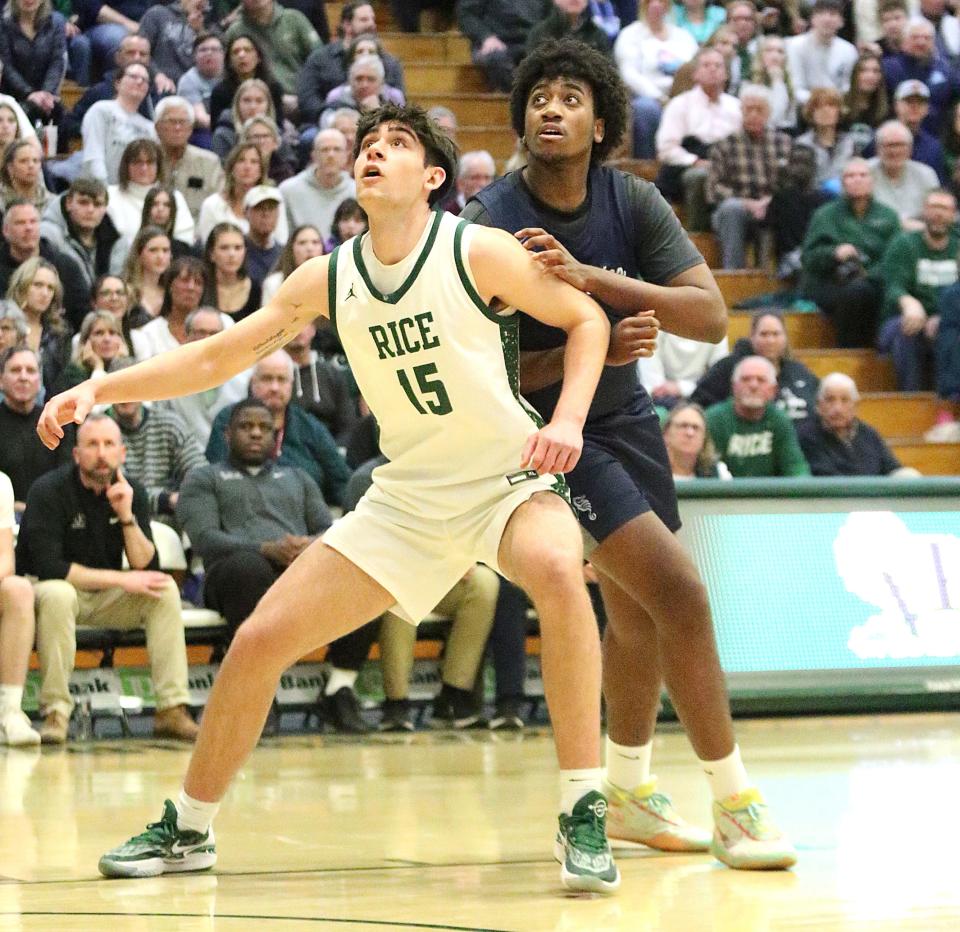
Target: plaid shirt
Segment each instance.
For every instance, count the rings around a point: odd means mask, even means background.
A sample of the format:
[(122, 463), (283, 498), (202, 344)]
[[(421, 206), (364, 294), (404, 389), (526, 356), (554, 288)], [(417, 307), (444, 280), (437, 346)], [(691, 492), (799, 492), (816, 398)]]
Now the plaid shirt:
[(760, 198), (772, 194), (776, 186), (778, 171), (788, 161), (793, 141), (784, 133), (768, 128), (758, 141), (743, 131), (731, 135), (715, 143), (710, 150), (710, 166), (707, 183), (706, 195), (709, 202), (716, 204), (728, 198)]

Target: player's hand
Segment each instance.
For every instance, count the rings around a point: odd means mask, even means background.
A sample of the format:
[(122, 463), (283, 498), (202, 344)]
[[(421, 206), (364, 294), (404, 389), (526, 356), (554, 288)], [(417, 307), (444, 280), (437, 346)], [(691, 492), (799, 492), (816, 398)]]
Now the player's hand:
[(580, 457), (583, 443), (581, 429), (572, 423), (554, 420), (527, 439), (521, 458), (521, 468), (536, 470), (539, 475), (570, 472), (575, 466)]
[(145, 595), (155, 599), (159, 599), (170, 582), (171, 577), (162, 572), (149, 570), (132, 570), (123, 572), (121, 586), (127, 593)]
[(525, 228), (513, 234), (533, 256), (534, 260), (543, 271), (567, 282), (582, 291), (586, 291), (588, 279), (587, 266), (581, 263), (551, 234), (540, 228)]
[(123, 522), (133, 521), (133, 489), (123, 475), (121, 469), (118, 468), (115, 480), (106, 490), (106, 497), (117, 517)]
[(612, 329), (606, 363), (613, 366), (622, 366), (633, 362), (640, 358), (648, 358), (655, 352), (657, 336), (661, 327), (653, 309), (643, 311), (619, 321)]
[(37, 432), (44, 445), (51, 450), (56, 448), (64, 436), (63, 425), (70, 423), (82, 424), (96, 402), (93, 383), (88, 380), (79, 385), (50, 399), (45, 405), (37, 426)]

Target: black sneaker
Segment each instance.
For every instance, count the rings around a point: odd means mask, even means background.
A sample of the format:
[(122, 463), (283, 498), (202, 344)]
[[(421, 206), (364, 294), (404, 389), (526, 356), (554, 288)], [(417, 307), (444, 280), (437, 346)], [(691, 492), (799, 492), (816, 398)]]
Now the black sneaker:
[(525, 726), (523, 711), (526, 701), (523, 697), (504, 697), (497, 701), (494, 715), (491, 719), (488, 726), (491, 730), (511, 730), (515, 731), (522, 730)]
[(483, 721), (472, 692), (454, 687), (443, 683), (441, 691), (434, 700), (433, 704), (431, 725), (438, 728), (451, 728), (457, 730), (462, 730), (474, 727), (482, 727)]
[(324, 718), (337, 732), (347, 734), (365, 734), (371, 730), (362, 717), (358, 698), (355, 692), (350, 688), (345, 686), (332, 695), (324, 695), (322, 702), (322, 709)]
[(385, 699), (382, 708), (382, 716), (379, 726), (379, 732), (415, 732), (414, 710), (409, 700), (405, 699), (399, 700)]

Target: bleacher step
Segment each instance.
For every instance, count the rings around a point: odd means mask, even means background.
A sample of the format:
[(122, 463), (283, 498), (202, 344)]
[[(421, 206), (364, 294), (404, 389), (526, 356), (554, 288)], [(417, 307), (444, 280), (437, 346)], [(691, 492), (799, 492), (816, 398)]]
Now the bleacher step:
[(433, 93), (429, 92), (416, 94), (416, 103), (426, 109), (436, 106), (445, 106), (456, 114), (459, 126), (489, 126), (503, 124), (502, 133), (510, 123), (508, 98), (504, 94), (460, 92)]
[(432, 93), (485, 93), (488, 88), (482, 72), (476, 65), (441, 61), (412, 61), (404, 63), (404, 77), (407, 94), (417, 100), (421, 94)]
[(820, 378), (832, 372), (842, 372), (853, 378), (861, 392), (894, 392), (896, 387), (893, 365), (889, 358), (880, 358), (874, 350), (858, 349), (797, 349), (792, 355), (807, 366)]
[(379, 36), (386, 50), (404, 63), (412, 61), (441, 61), (458, 64), (471, 64), (469, 39), (459, 34), (450, 32), (436, 33), (420, 33), (414, 34), (380, 31)]
[(781, 284), (775, 276), (767, 271), (751, 269), (737, 270), (717, 270), (713, 273), (728, 308), (732, 308), (740, 301), (762, 295), (782, 291)]
[(891, 441), (890, 446), (902, 465), (916, 468), (924, 475), (960, 475), (960, 443), (929, 443), (917, 438), (906, 438)]
[(933, 426), (938, 408), (936, 394), (927, 392), (862, 392), (858, 410), (858, 416), (877, 430), (888, 440), (892, 438), (921, 437), (926, 430)]

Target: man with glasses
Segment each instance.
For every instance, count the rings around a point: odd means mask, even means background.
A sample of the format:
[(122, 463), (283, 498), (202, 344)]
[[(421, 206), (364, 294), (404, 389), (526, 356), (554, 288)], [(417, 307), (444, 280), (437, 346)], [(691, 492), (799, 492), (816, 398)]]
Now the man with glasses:
[(874, 196), (879, 203), (887, 205), (897, 212), (904, 228), (908, 230), (923, 230), (921, 216), (925, 197), (931, 191), (939, 187), (939, 180), (933, 168), (912, 159), (913, 138), (910, 131), (904, 123), (892, 119), (883, 124), (877, 131), (877, 157), (870, 160)]
[(194, 44), (194, 65), (180, 79), (177, 86), (177, 94), (187, 100), (192, 106), (194, 115), (194, 142), (208, 149), (212, 140), (210, 110), (210, 101), (214, 86), (220, 81), (224, 67), (224, 48), (222, 40), (219, 35), (209, 32), (202, 32), (196, 38)]
[(162, 99), (156, 109), (155, 127), (165, 159), (168, 180), (185, 198), (195, 222), (199, 220), (199, 214), (203, 201), (210, 195), (221, 190), (224, 182), (223, 170), (219, 159), (211, 152), (189, 143), (195, 124), (195, 109), (185, 97), (172, 96)]

